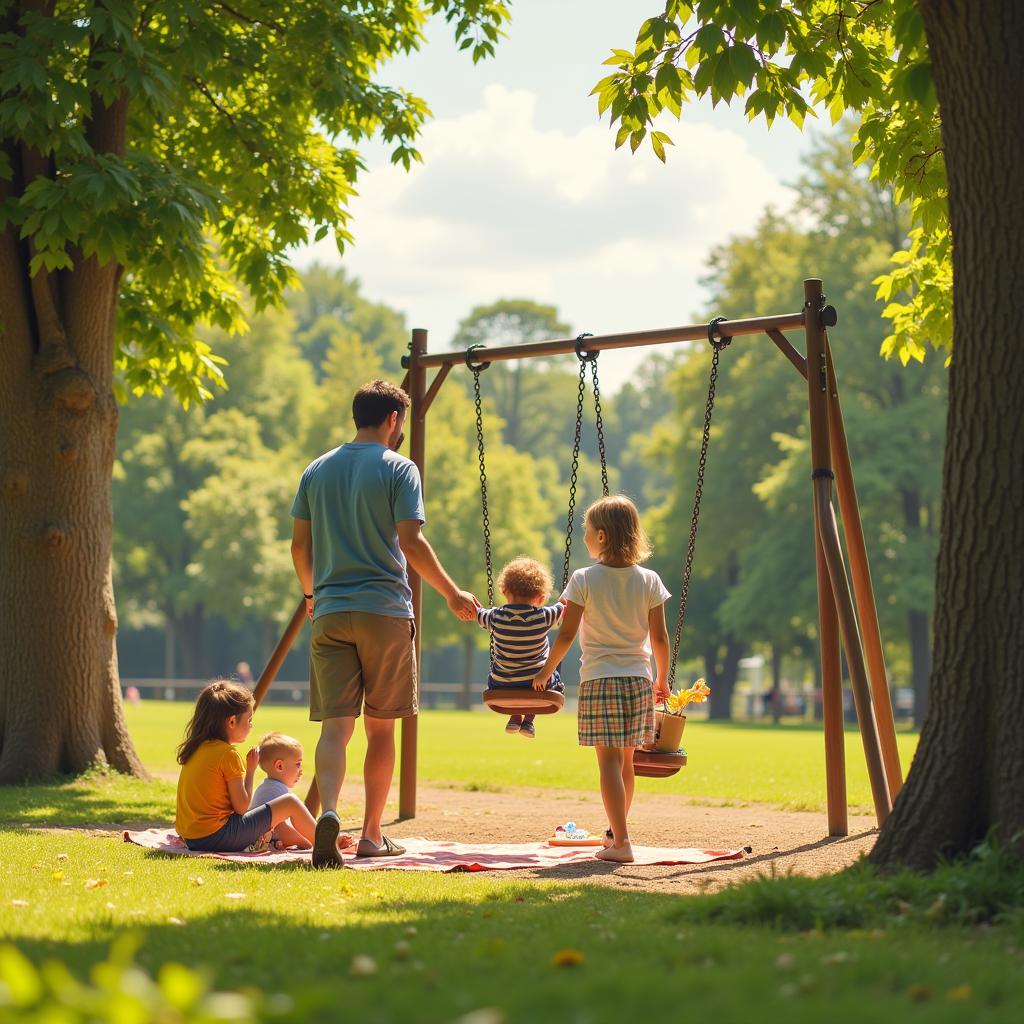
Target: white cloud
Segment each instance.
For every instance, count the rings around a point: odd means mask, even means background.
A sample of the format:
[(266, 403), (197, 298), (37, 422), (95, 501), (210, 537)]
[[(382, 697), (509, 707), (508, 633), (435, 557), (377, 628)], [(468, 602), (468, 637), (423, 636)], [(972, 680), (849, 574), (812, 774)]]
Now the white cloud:
[[(458, 321), (476, 305), (505, 297), (525, 297), (555, 304), (575, 329), (603, 333), (671, 326), (689, 321), (704, 297), (698, 283), (711, 245), (751, 228), (766, 206), (787, 207), (793, 194), (737, 133), (697, 122), (666, 126), (676, 143), (663, 166), (645, 146), (635, 155), (613, 148), (613, 135), (605, 121), (571, 132), (538, 127), (538, 95), (493, 84), (483, 90), (483, 106), (463, 115), (428, 123), (419, 145), (425, 162), (407, 173), (390, 165), (383, 154), (372, 158), (352, 207), (356, 244), (344, 257), (346, 268), (363, 282), (365, 294), (404, 310), (411, 325), (429, 328), (431, 349), (446, 349)], [(304, 250), (298, 262), (338, 262), (336, 250), (328, 240)], [(635, 366), (644, 352), (606, 353), (603, 363), (620, 372)], [(735, 316), (782, 311), (740, 309), (721, 312)]]

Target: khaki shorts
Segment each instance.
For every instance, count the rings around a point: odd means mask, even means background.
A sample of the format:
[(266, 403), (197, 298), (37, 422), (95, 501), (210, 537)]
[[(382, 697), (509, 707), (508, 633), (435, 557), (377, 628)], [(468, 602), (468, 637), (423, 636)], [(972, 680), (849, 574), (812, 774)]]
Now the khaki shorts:
[(339, 717), (358, 717), (364, 706), (367, 717), (386, 719), (406, 718), (417, 714), (417, 675), (414, 644), (415, 620), (354, 611), (327, 613), (313, 621), (310, 654), (310, 721), (319, 721)]

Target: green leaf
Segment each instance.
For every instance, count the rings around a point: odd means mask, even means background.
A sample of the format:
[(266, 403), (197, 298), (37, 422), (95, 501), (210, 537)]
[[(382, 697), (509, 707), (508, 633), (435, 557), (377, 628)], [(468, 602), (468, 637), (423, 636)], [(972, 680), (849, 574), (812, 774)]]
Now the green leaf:
[(778, 50), (783, 45), (786, 35), (786, 25), (785, 20), (780, 12), (770, 12), (763, 17), (759, 23), (756, 32), (756, 39), (759, 47), (762, 51), (771, 52)]

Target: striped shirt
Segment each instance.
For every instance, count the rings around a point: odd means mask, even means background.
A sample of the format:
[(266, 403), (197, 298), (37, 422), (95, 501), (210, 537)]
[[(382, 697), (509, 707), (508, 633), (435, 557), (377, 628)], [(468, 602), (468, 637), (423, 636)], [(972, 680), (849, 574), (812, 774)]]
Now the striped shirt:
[(495, 608), (478, 609), (477, 616), (478, 625), (492, 633), (491, 676), (499, 684), (529, 686), (546, 661), (550, 651), (548, 636), (549, 631), (561, 622), (564, 612), (564, 605), (560, 604), (539, 607), (523, 604), (510, 604)]

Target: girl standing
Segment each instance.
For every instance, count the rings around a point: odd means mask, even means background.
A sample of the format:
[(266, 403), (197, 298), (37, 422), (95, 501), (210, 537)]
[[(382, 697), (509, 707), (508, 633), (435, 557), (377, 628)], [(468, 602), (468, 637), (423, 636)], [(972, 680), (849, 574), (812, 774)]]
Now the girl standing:
[[(654, 701), (668, 698), (669, 643), (663, 605), (670, 594), (657, 574), (639, 565), (652, 553), (635, 504), (623, 495), (600, 498), (587, 509), (584, 519), (584, 543), (595, 564), (574, 572), (563, 596), (568, 600), (563, 622), (546, 663), (533, 682), (533, 688), (541, 691), (579, 632), (582, 651), (578, 715), (579, 745), (596, 747), (601, 793), (609, 825), (605, 846), (596, 856), (601, 859), (625, 864), (634, 860), (626, 822), (634, 791), (633, 750), (654, 739)], [(652, 686), (651, 656), (652, 647), (657, 669)]]

